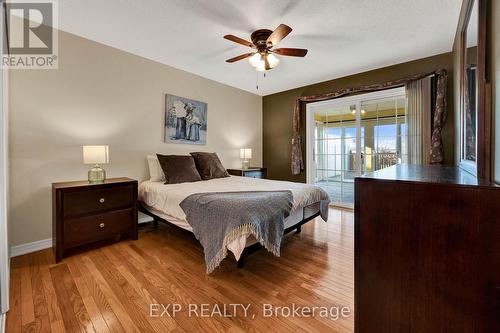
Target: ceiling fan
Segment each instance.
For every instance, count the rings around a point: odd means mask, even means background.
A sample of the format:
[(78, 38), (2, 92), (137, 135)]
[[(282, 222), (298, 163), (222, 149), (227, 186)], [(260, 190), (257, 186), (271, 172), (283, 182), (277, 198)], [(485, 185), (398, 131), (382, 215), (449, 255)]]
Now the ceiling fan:
[(226, 62), (231, 63), (247, 58), (248, 58), (251, 65), (259, 71), (267, 71), (277, 66), (280, 60), (274, 54), (285, 56), (304, 57), (308, 51), (307, 49), (291, 48), (273, 48), (292, 31), (292, 28), (284, 24), (280, 24), (274, 31), (267, 29), (260, 29), (253, 32), (250, 37), (252, 42), (243, 39), (233, 35), (225, 35), (224, 38), (233, 42), (247, 46), (256, 50), (255, 51), (237, 56), (226, 60)]

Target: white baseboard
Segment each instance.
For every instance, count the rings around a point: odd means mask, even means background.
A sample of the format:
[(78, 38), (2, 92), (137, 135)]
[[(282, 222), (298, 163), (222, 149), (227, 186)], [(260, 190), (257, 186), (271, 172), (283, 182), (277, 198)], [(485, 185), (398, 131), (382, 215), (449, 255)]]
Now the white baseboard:
[[(28, 243), (12, 246), (10, 250), (10, 258), (34, 252), (38, 251), (52, 247), (52, 238), (48, 238), (50, 239), (46, 239)], [(153, 218), (149, 216), (139, 212), (139, 217), (138, 222), (139, 224), (153, 221)]]
[(11, 247), (10, 256), (11, 258), (29, 253), (34, 252), (52, 247), (52, 238), (48, 238), (50, 239), (46, 239), (33, 242), (29, 243), (22, 244), (14, 246)]
[(0, 313), (0, 333), (4, 333), (5, 331), (6, 315), (6, 313)]

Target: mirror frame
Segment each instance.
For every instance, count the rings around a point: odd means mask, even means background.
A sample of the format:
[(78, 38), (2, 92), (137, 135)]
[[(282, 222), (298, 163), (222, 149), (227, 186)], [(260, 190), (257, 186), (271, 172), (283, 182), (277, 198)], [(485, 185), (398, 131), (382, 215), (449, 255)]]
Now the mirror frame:
[[(491, 111), (491, 85), (487, 80), (486, 69), (487, 63), (487, 9), (489, 4), (489, 0), (464, 0), (459, 23), (460, 41), (460, 120), (460, 149), (458, 153), (460, 158), (460, 167), (469, 172), (473, 173), (479, 178), (491, 180), (491, 126), (492, 122)], [(477, 67), (477, 107), (476, 111), (477, 115), (476, 132), (476, 156), (475, 171), (473, 162), (464, 160), (462, 158), (464, 144), (463, 121), (465, 113), (465, 88), (466, 44), (466, 39), (467, 29), (473, 6), (477, 1), (478, 9), (478, 24)]]

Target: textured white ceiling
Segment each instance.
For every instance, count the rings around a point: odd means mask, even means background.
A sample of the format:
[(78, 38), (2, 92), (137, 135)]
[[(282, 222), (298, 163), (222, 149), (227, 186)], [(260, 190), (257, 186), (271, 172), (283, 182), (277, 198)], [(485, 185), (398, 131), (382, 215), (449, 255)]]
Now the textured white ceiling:
[[(59, 0), (60, 12), (59, 21), (60, 29), (93, 40), (229, 85), (261, 95), (265, 95), (368, 70), (451, 51), (462, 0), (244, 0)], [(310, 51), (305, 58), (280, 57), (281, 64), (259, 80), (259, 90), (256, 90), (257, 73), (245, 60), (232, 64), (225, 63), (225, 59), (250, 51), (244, 46), (232, 43), (222, 38), (225, 34), (233, 34), (248, 39), (253, 30), (261, 28), (275, 29), (281, 22), (289, 25), (295, 30), (278, 46), (306, 48)]]

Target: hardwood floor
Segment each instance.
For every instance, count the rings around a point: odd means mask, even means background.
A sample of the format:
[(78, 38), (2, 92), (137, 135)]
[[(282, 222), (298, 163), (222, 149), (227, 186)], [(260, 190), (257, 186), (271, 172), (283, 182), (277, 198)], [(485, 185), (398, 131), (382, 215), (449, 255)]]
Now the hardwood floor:
[[(140, 231), (139, 240), (121, 242), (71, 256), (56, 265), (50, 249), (14, 258), (11, 265), (11, 307), (7, 317), (7, 332), (271, 332), (353, 332), (354, 319), (353, 242), (353, 212), (331, 209), (328, 224), (318, 218), (302, 227), (302, 234), (290, 234), (283, 240), (281, 257), (277, 258), (263, 250), (249, 256), (241, 270), (237, 268), (231, 254), (214, 273), (206, 276), (202, 248), (190, 233), (161, 224), (157, 231), (147, 227)], [(278, 316), (265, 317), (264, 303), (287, 308), (278, 310)], [(288, 313), (294, 304), (316, 312), (315, 316), (302, 312), (302, 317)], [(218, 308), (222, 311), (225, 304), (228, 310), (220, 316), (203, 317), (202, 307), (207, 306), (208, 314)], [(169, 315), (159, 316), (169, 304), (178, 304), (182, 309), (174, 314), (173, 305), (167, 308)], [(242, 307), (235, 307), (230, 304), (250, 305), (246, 317)], [(344, 317), (336, 312), (348, 306), (350, 314), (344, 309)], [(321, 312), (320, 308), (313, 310), (312, 306), (329, 308)], [(152, 317), (150, 304), (163, 304), (153, 306)]]

